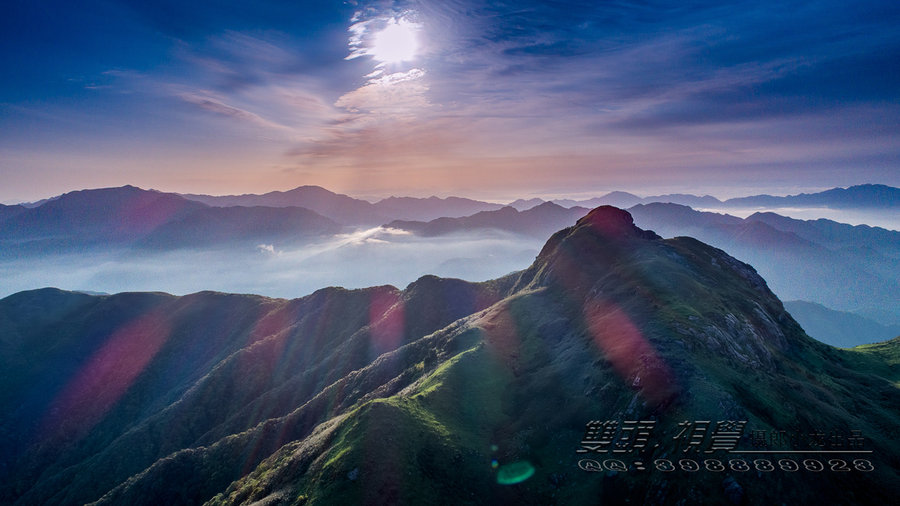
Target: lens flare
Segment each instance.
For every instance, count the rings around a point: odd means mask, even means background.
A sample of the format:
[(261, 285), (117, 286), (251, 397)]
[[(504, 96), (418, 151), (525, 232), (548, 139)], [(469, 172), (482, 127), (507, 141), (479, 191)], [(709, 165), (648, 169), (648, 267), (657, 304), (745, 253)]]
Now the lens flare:
[(510, 485), (523, 482), (533, 476), (535, 472), (534, 466), (529, 461), (518, 461), (508, 464), (502, 465), (497, 474), (497, 482), (502, 485)]

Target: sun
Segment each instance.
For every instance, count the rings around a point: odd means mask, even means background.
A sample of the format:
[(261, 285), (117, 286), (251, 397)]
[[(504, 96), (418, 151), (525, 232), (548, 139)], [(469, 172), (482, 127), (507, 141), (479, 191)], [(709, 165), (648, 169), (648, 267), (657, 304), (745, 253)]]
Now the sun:
[(419, 26), (404, 19), (391, 19), (385, 28), (375, 34), (369, 52), (377, 62), (388, 64), (395, 64), (414, 59), (418, 51), (417, 33)]

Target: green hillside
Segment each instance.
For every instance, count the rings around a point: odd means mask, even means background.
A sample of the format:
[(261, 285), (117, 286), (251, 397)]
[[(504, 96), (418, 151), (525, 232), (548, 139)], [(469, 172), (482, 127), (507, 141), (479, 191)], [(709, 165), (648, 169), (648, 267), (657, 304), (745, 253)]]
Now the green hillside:
[[(832, 348), (807, 337), (752, 267), (689, 237), (666, 240), (634, 226), (628, 213), (604, 206), (551, 237), (530, 269), (491, 282), (473, 283), (427, 276), (401, 290), (389, 286), (350, 291), (331, 287), (294, 301), (207, 292), (184, 297), (155, 294), (92, 296), (48, 290), (18, 294), (0, 301), (0, 342), (2, 353), (2, 501), (16, 504), (387, 504), (701, 504), (887, 504), (900, 493), (900, 393), (897, 386), (897, 340), (848, 350)], [(623, 452), (602, 454), (582, 442), (588, 423), (614, 421)], [(746, 421), (729, 450), (711, 446), (719, 421)], [(641, 449), (623, 426), (652, 425)], [(604, 463), (621, 459), (624, 469), (592, 471), (588, 460)], [(782, 453), (841, 449), (869, 454)], [(709, 422), (710, 434), (683, 432)], [(773, 440), (781, 433), (804, 440)], [(772, 450), (766, 455), (738, 452)]]

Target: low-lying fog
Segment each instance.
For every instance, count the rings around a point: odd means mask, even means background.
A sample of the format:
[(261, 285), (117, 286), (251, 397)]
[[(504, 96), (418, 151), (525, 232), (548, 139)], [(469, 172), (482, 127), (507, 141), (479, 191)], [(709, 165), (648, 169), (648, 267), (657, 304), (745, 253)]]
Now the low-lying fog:
[(495, 278), (530, 266), (544, 241), (500, 232), (473, 232), (436, 237), (421, 238), (403, 231), (378, 227), (341, 235), (303, 247), (285, 247), (275, 244), (154, 253), (126, 251), (34, 257), (20, 260), (0, 260), (0, 298), (24, 290), (51, 286), (69, 290), (114, 293), (125, 291), (161, 291), (179, 295), (205, 290), (239, 293), (250, 293), (287, 298), (301, 297), (327, 285), (354, 288), (390, 284), (400, 288), (426, 274), (480, 281)]

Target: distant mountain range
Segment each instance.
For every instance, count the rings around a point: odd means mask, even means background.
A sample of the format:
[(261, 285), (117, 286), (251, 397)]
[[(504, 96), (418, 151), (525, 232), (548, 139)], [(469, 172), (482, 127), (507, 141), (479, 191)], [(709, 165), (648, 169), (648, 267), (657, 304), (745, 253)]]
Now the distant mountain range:
[(144, 190), (131, 186), (118, 188), (74, 191), (49, 200), (37, 207), (26, 208), (19, 206), (16, 213), (7, 215), (0, 224), (0, 234), (5, 239), (51, 240), (60, 238), (77, 237), (87, 240), (108, 241), (130, 240), (148, 233), (164, 223), (180, 219), (207, 206), (170, 194)]
[(145, 236), (137, 243), (137, 247), (161, 250), (207, 246), (233, 245), (248, 243), (252, 245), (260, 242), (289, 243), (299, 243), (303, 239), (315, 237), (331, 236), (340, 232), (343, 228), (333, 221), (305, 208), (293, 207), (276, 208), (270, 207), (211, 207), (198, 210), (180, 219), (164, 223)]
[[(684, 236), (694, 237), (720, 248), (752, 264), (769, 279), (776, 292), (785, 298), (814, 300), (830, 307), (847, 311), (858, 311), (887, 325), (900, 323), (900, 273), (896, 266), (900, 259), (900, 232), (862, 225), (853, 226), (823, 219), (806, 221), (789, 218), (773, 213), (756, 213), (744, 219), (725, 214), (696, 211), (685, 205), (654, 203), (637, 205), (629, 209), (639, 225), (667, 237)], [(548, 201), (525, 211), (517, 211), (511, 207), (461, 218), (442, 218), (428, 222), (393, 221), (388, 226), (413, 232), (424, 237), (492, 229), (539, 237), (586, 214), (588, 209), (577, 207), (566, 209)], [(858, 335), (853, 345), (870, 342), (866, 335)]]
[[(316, 186), (303, 186), (284, 192), (277, 191), (259, 195), (252, 194), (225, 196), (216, 196), (185, 194), (186, 198), (214, 206), (258, 206), (279, 207), (292, 206), (308, 208), (345, 224), (380, 223), (395, 219), (402, 220), (429, 221), (442, 217), (464, 217), (478, 212), (499, 210), (504, 205), (457, 197), (437, 198), (390, 197), (374, 203), (331, 192)], [(841, 188), (836, 188), (818, 193), (783, 196), (759, 195), (721, 200), (708, 195), (670, 194), (642, 197), (624, 191), (614, 191), (599, 197), (584, 200), (556, 199), (551, 202), (566, 208), (578, 207), (591, 208), (603, 205), (627, 208), (637, 205), (659, 202), (680, 204), (695, 208), (757, 208), (820, 207), (842, 209), (900, 209), (900, 189), (885, 185), (867, 184)], [(539, 198), (513, 200), (508, 206), (524, 212), (546, 201)]]
[[(198, 202), (210, 207), (265, 207), (276, 208), (293, 207), (306, 208), (341, 225), (381, 225), (394, 220), (427, 222), (442, 218), (460, 218), (487, 211), (499, 211), (504, 205), (457, 197), (437, 198), (390, 197), (374, 203), (329, 191), (318, 186), (303, 186), (287, 191), (276, 191), (258, 195), (254, 194), (219, 196), (191, 194), (180, 195), (127, 187), (77, 191), (33, 203), (10, 206), (0, 205), (0, 238), (53, 239), (68, 235), (105, 240), (122, 240), (139, 236), (164, 222), (175, 221), (200, 208)], [(779, 197), (761, 195), (720, 201), (710, 196), (672, 194), (640, 198), (627, 192), (612, 192), (601, 197), (585, 200), (554, 200), (554, 204), (567, 208), (580, 207), (587, 209), (603, 205), (629, 208), (636, 205), (658, 202), (676, 203), (693, 207), (775, 208), (795, 206), (869, 209), (874, 208), (900, 208), (900, 189), (882, 185), (859, 185), (844, 189), (838, 188), (818, 193)], [(508, 206), (524, 212), (541, 204), (543, 199), (516, 200)], [(270, 216), (275, 220), (278, 212), (270, 211)]]
[[(565, 207), (579, 206), (591, 208), (603, 205), (610, 205), (622, 208), (629, 208), (639, 204), (660, 203), (672, 203), (684, 205), (694, 208), (742, 208), (751, 209), (758, 208), (769, 209), (793, 207), (819, 207), (841, 209), (900, 209), (900, 189), (885, 185), (867, 184), (841, 188), (836, 188), (818, 193), (783, 196), (759, 195), (729, 199), (722, 201), (709, 195), (699, 196), (688, 194), (670, 194), (644, 197), (640, 197), (627, 192), (615, 191), (599, 197), (585, 200), (557, 199), (552, 202)], [(508, 205), (519, 210), (526, 210), (543, 202), (543, 199), (533, 198), (526, 200), (517, 200)]]
[(566, 224), (575, 221), (588, 213), (589, 209), (580, 207), (566, 208), (550, 202), (546, 202), (522, 212), (510, 206), (493, 211), (483, 211), (466, 217), (458, 218), (443, 217), (428, 222), (395, 220), (387, 224), (388, 227), (410, 231), (426, 237), (448, 234), (456, 232), (468, 232), (487, 229), (500, 230), (538, 237), (546, 237)]
[(852, 226), (822, 219), (811, 221), (796, 220), (771, 213), (757, 213), (743, 219), (728, 215), (697, 211), (682, 205), (654, 203), (632, 207), (629, 211), (640, 226), (652, 229), (664, 237), (691, 236), (718, 247), (751, 264), (762, 273), (782, 298), (814, 301), (838, 310), (855, 312), (874, 319), (885, 325), (900, 323), (900, 271), (895, 267), (900, 259), (900, 232), (865, 226)]
[[(388, 198), (374, 204), (309, 185), (286, 192), (222, 197), (171, 194), (129, 186), (71, 192), (31, 206), (0, 206), (0, 258), (19, 259), (51, 254), (83, 253), (88, 250), (118, 248), (136, 252), (192, 249), (298, 245), (331, 237), (349, 227), (387, 225), (412, 232), (424, 238), (459, 232), (499, 230), (538, 240), (589, 212), (587, 208), (518, 200), (508, 207), (462, 198)], [(837, 310), (856, 312), (886, 325), (900, 323), (897, 263), (900, 259), (900, 233), (875, 227), (847, 225), (828, 220), (802, 221), (763, 211), (743, 219), (730, 215), (699, 212), (679, 204), (636, 204), (630, 208), (638, 224), (666, 236), (688, 235), (717, 246), (757, 267), (783, 298), (815, 301)], [(829, 205), (892, 206), (897, 192), (894, 188), (878, 185), (865, 185), (814, 194), (782, 198), (799, 205)], [(590, 206), (604, 200), (624, 205), (643, 200), (623, 192), (615, 192), (587, 202)], [(650, 198), (691, 201), (699, 205), (708, 204), (711, 197), (669, 195)], [(763, 197), (740, 200), (742, 206), (752, 201), (784, 206), (787, 201)]]
[(781, 197), (762, 195), (729, 199), (723, 202), (726, 207), (765, 208), (792, 207), (868, 208), (900, 208), (900, 189), (884, 185), (867, 184), (841, 188), (836, 188), (812, 194), (801, 194)]
[(201, 202), (211, 206), (224, 207), (231, 206), (304, 207), (344, 224), (363, 224), (378, 225), (394, 219), (406, 219), (429, 220), (441, 217), (458, 217), (470, 215), (482, 211), (497, 210), (504, 206), (459, 197), (437, 198), (390, 197), (373, 204), (367, 201), (332, 192), (317, 186), (302, 186), (285, 192), (275, 191), (260, 195), (249, 194), (226, 196), (216, 196), (185, 194), (185, 198)]
[(820, 304), (803, 301), (786, 301), (785, 307), (797, 321), (801, 324), (808, 335), (833, 346), (847, 348), (857, 346), (861, 344), (881, 342), (900, 336), (900, 325), (882, 325), (872, 320), (853, 313), (832, 310)]
[(440, 198), (432, 196), (427, 198), (399, 197), (390, 197), (379, 201), (372, 205), (382, 214), (398, 220), (421, 220), (428, 221), (443, 217), (451, 218), (468, 216), (480, 212), (500, 210), (504, 205), (479, 201), (465, 198), (455, 197)]
[(388, 218), (383, 215), (369, 202), (344, 195), (334, 193), (317, 186), (302, 186), (288, 191), (275, 191), (260, 195), (251, 194), (227, 196), (216, 196), (185, 194), (184, 198), (217, 207), (244, 206), (258, 206), (279, 208), (284, 207), (303, 207), (328, 217), (342, 224), (363, 224), (376, 225), (384, 222)]
[[(251, 194), (216, 196), (200, 194), (180, 194), (185, 198), (216, 207), (245, 206), (282, 207), (304, 207), (346, 224), (373, 223), (391, 219), (428, 221), (442, 217), (463, 217), (482, 211), (498, 210), (505, 205), (452, 196), (444, 198), (389, 197), (373, 203), (330, 191), (321, 187), (307, 185), (284, 191), (274, 191), (263, 194)], [(657, 203), (674, 203), (696, 208), (714, 208), (718, 207), (745, 208), (823, 207), (831, 208), (882, 209), (900, 208), (900, 188), (878, 184), (865, 184), (841, 188), (835, 188), (817, 193), (783, 196), (759, 195), (721, 200), (709, 195), (671, 194), (642, 197), (623, 191), (614, 191), (598, 197), (583, 200), (553, 199), (552, 203), (569, 208), (576, 206), (591, 208), (604, 205), (626, 208), (640, 204)], [(34, 202), (10, 206), (0, 205), (0, 217), (16, 208), (34, 208), (59, 198), (58, 196)], [(506, 205), (521, 211), (527, 210), (546, 201), (538, 198), (516, 200)]]
[(342, 230), (339, 224), (310, 210), (293, 207), (278, 208), (250, 207), (215, 208), (173, 194), (126, 187), (77, 191), (62, 195), (36, 207), (6, 206), (0, 210), (0, 256), (13, 257), (83, 251), (88, 248), (132, 247), (142, 249), (202, 248), (272, 240), (298, 242), (325, 235), (332, 235)]
[[(550, 237), (530, 268), (493, 281), (476, 283), (425, 276), (402, 291), (388, 285), (359, 290), (327, 288), (295, 301), (208, 292), (179, 297), (154, 292), (97, 296), (47, 289), (18, 293), (0, 301), (0, 502), (7, 504), (473, 504), (679, 504), (692, 499), (712, 504), (890, 504), (900, 493), (900, 390), (900, 340), (842, 351), (809, 339), (752, 267), (692, 238), (665, 239), (635, 226), (627, 211), (601, 206)], [(846, 446), (857, 430), (865, 455), (740, 454), (717, 448), (729, 437), (734, 450), (803, 451), (816, 442), (767, 439), (761, 443), (754, 434), (825, 434)], [(625, 469), (605, 471), (601, 464), (614, 457)], [(601, 473), (583, 465), (584, 458), (598, 462)], [(613, 454), (601, 441), (620, 442)], [(647, 445), (632, 444), (631, 434), (647, 440)], [(599, 433), (605, 420), (613, 432)], [(688, 429), (695, 437), (676, 437)]]

